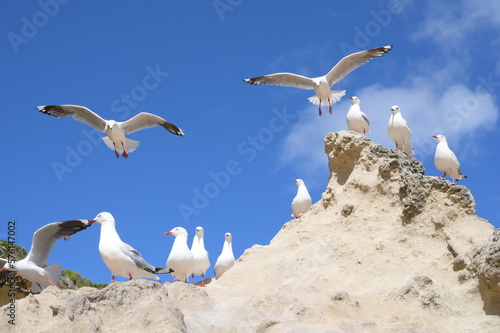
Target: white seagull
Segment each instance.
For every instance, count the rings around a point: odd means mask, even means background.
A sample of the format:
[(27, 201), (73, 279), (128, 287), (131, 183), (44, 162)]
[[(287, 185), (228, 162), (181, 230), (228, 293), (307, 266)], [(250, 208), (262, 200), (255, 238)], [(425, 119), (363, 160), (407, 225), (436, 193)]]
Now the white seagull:
[(232, 233), (225, 233), (225, 240), (223, 246), (222, 251), (217, 260), (214, 268), (215, 278), (217, 279), (224, 273), (234, 265), (235, 260), (232, 248)]
[(408, 124), (401, 114), (399, 106), (395, 105), (391, 109), (391, 114), (388, 125), (388, 134), (395, 143), (398, 150), (402, 151), (410, 156), (414, 156), (415, 154), (410, 141), (410, 137), (412, 136), (412, 132)]
[(439, 176), (444, 179), (447, 174), (454, 180), (458, 181), (463, 178), (467, 178), (468, 177), (460, 173), (460, 164), (455, 154), (449, 147), (447, 143), (446, 137), (443, 135), (436, 135), (432, 137), (437, 140), (437, 144), (435, 153), (434, 162), (437, 169), (441, 172), (443, 172), (443, 176)]
[(291, 216), (295, 218), (299, 218), (303, 214), (309, 210), (312, 205), (312, 200), (303, 180), (301, 179), (296, 179), (295, 182), (298, 188), (297, 193), (292, 202), (291, 208), (292, 212)]
[(48, 105), (36, 107), (40, 112), (60, 118), (64, 118), (71, 115), (75, 119), (84, 123), (108, 135), (102, 138), (105, 143), (110, 149), (114, 150), (117, 159), (121, 153), (125, 159), (128, 157), (128, 153), (133, 152), (139, 146), (139, 141), (128, 139), (124, 136), (149, 127), (161, 126), (171, 133), (180, 136), (184, 136), (183, 132), (180, 128), (160, 117), (156, 115), (144, 112), (138, 114), (129, 120), (122, 122), (118, 122), (114, 120), (105, 120), (95, 113), (86, 107), (74, 105)]
[(166, 267), (175, 270), (172, 274), (174, 278), (174, 282), (177, 280), (188, 282), (188, 278), (194, 271), (194, 263), (193, 256), (189, 248), (187, 243), (188, 237), (188, 233), (185, 228), (180, 227), (176, 227), (170, 231), (165, 233), (165, 235), (173, 235), (175, 239), (166, 263)]
[(342, 79), (352, 71), (376, 57), (382, 56), (390, 51), (394, 45), (385, 46), (363, 51), (357, 52), (344, 57), (325, 75), (319, 77), (311, 78), (291, 73), (277, 73), (253, 78), (245, 79), (242, 81), (255, 85), (265, 84), (272, 85), (285, 86), (306, 89), (315, 89), (316, 95), (309, 98), (310, 102), (319, 106), (319, 115), (322, 115), (321, 105), (329, 106), (329, 113), (332, 114), (332, 104), (337, 103), (345, 93), (345, 90), (336, 91), (332, 91), (331, 87)]
[(51, 223), (44, 226), (37, 230), (33, 235), (32, 245), (29, 253), (25, 258), (16, 262), (4, 259), (0, 259), (0, 286), (3, 286), (9, 278), (9, 271), (17, 272), (20, 276), (32, 282), (32, 292), (37, 293), (41, 291), (50, 285), (55, 285), (60, 281), (62, 270), (61, 264), (57, 263), (46, 267), (43, 267), (56, 241), (63, 237), (68, 240), (69, 236), (87, 228), (92, 224), (87, 220), (69, 220), (66, 221)]
[(369, 128), (370, 123), (365, 113), (362, 112), (360, 106), (360, 102), (359, 97), (353, 96), (348, 98), (352, 99), (351, 100), (351, 105), (348, 111), (347, 116), (347, 122), (349, 130), (364, 134), (371, 132)]
[(129, 245), (122, 241), (116, 230), (114, 217), (109, 212), (101, 212), (92, 220), (88, 222), (93, 223), (97, 223), (101, 224), (99, 247), (100, 254), (105, 264), (111, 272), (112, 276), (111, 283), (115, 282), (115, 275), (119, 275), (130, 279), (137, 278), (150, 278), (158, 281), (161, 279), (153, 274), (171, 273), (171, 270), (162, 268), (155, 267), (146, 262), (139, 252)]
[(206, 272), (210, 266), (209, 255), (205, 248), (204, 243), (204, 230), (200, 225), (196, 229), (194, 238), (192, 243), (191, 252), (193, 256), (194, 264), (194, 269), (192, 275), (193, 283), (194, 285), (194, 274), (202, 277), (201, 285), (199, 286), (204, 287), (204, 277)]

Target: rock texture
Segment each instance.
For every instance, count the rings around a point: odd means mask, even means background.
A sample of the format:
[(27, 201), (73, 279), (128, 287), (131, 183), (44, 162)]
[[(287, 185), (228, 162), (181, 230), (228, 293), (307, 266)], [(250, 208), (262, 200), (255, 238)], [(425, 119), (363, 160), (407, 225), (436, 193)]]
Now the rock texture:
[[(246, 251), (230, 270), (204, 288), (178, 282), (161, 284), (153, 281), (139, 280), (113, 284), (101, 290), (86, 287), (78, 290), (60, 290), (52, 286), (40, 294), (16, 302), (16, 328), (8, 325), (8, 331), (69, 332), (120, 332), (145, 330), (153, 332), (413, 332), (498, 332), (500, 326), (499, 291), (500, 271), (500, 232), (486, 221), (476, 216), (474, 199), (467, 188), (435, 177), (424, 177), (425, 170), (419, 161), (400, 152), (377, 145), (362, 135), (344, 131), (330, 134), (325, 139), (325, 151), (328, 155), (330, 172), (329, 183), (320, 201), (299, 219), (289, 221), (267, 246), (256, 245)], [(1, 316), (5, 319), (9, 310), (3, 306)]]

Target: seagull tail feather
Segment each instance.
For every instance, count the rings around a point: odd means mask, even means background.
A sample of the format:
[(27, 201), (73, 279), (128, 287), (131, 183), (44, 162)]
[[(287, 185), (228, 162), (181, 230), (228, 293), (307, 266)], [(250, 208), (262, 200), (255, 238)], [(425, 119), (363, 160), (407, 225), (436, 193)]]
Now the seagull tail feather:
[[(130, 153), (136, 150), (139, 145), (140, 142), (138, 141), (125, 138), (124, 144), (126, 152)], [(110, 140), (107, 136), (102, 138), (107, 147), (111, 149), (111, 150), (115, 150), (115, 146), (111, 140)], [(124, 153), (123, 152), (123, 148), (122, 146), (117, 144), (116, 147), (116, 151), (120, 154)]]
[[(340, 90), (342, 91), (331, 91), (330, 100), (330, 102), (332, 105), (339, 101), (340, 101), (341, 97), (345, 95), (345, 90)], [(320, 105), (320, 102), (322, 106), (329, 106), (328, 100), (320, 100), (318, 96), (314, 94), (314, 96), (308, 98), (308, 99), (311, 103), (316, 105)]]

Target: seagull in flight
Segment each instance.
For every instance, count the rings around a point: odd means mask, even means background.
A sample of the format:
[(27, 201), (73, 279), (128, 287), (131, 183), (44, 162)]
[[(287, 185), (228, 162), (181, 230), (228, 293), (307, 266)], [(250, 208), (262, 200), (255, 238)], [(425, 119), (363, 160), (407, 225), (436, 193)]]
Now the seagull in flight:
[(142, 112), (128, 120), (123, 122), (118, 122), (114, 120), (105, 120), (95, 113), (86, 107), (74, 105), (48, 105), (36, 107), (40, 112), (60, 118), (64, 118), (71, 115), (75, 119), (84, 123), (108, 135), (102, 138), (106, 145), (115, 152), (116, 157), (119, 158), (120, 153), (125, 158), (129, 157), (128, 153), (133, 152), (139, 146), (139, 141), (128, 139), (124, 136), (149, 127), (161, 126), (170, 132), (181, 137), (185, 135), (181, 129), (175, 125), (156, 115), (150, 113)]
[(340, 100), (345, 94), (345, 90), (336, 90), (332, 91), (331, 87), (357, 68), (366, 63), (375, 57), (380, 57), (392, 50), (393, 45), (389, 45), (350, 54), (341, 59), (326, 75), (318, 77), (311, 78), (291, 73), (278, 73), (242, 80), (245, 82), (254, 85), (266, 84), (271, 85), (285, 86), (311, 90), (313, 88), (317, 94), (309, 98), (310, 102), (318, 106), (320, 117), (322, 114), (321, 105), (329, 106), (329, 113), (332, 114), (332, 105)]
[(44, 226), (37, 230), (33, 235), (32, 245), (29, 254), (23, 259), (15, 262), (0, 258), (0, 283), (0, 287), (4, 285), (9, 279), (9, 272), (13, 271), (32, 283), (32, 292), (37, 293), (41, 291), (50, 285), (56, 285), (61, 278), (62, 268), (60, 262), (46, 267), (44, 266), (52, 248), (59, 239), (64, 237), (65, 240), (69, 240), (70, 236), (80, 231), (85, 229), (91, 225), (90, 221), (86, 220), (68, 220), (66, 221), (51, 223)]

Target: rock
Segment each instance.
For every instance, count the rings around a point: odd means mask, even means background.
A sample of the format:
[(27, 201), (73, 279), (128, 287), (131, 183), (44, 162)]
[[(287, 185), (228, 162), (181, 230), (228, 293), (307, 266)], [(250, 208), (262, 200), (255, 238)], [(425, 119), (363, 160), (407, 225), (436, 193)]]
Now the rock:
[(500, 229), (496, 229), (490, 239), (483, 245), (477, 248), (475, 252), (471, 263), (468, 268), (479, 281), (479, 289), (484, 302), (484, 310), (486, 314), (495, 315), (500, 315)]

